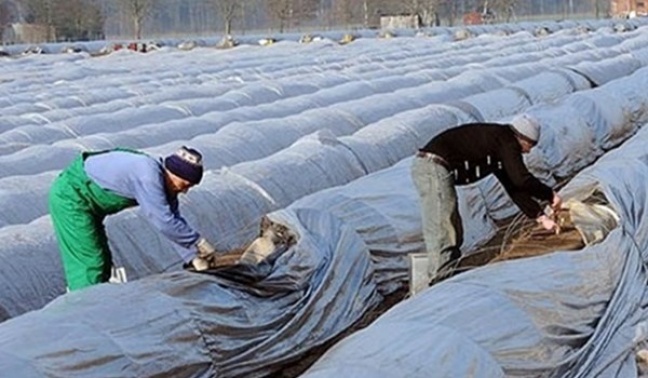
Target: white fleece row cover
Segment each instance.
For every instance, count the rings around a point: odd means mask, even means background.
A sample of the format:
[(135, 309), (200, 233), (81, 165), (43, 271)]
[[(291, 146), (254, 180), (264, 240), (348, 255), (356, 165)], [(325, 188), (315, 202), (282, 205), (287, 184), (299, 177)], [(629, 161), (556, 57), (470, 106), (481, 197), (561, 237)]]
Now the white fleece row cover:
[[(501, 61), (496, 57), (483, 61), (481, 70), (469, 69), (454, 76), (438, 74), (435, 81), (422, 74), (419, 66), (407, 74), (382, 77), (391, 70), (383, 70), (372, 79), (354, 79), (336, 72), (330, 72), (307, 81), (298, 76), (301, 86), (275, 81), (263, 85), (279, 87), (285, 97), (276, 101), (255, 103), (249, 106), (239, 106), (231, 110), (214, 111), (199, 117), (193, 116), (151, 124), (140, 108), (105, 114), (100, 112), (42, 125), (19, 126), (0, 134), (0, 138), (21, 140), (21, 142), (6, 142), (3, 146), (9, 149), (17, 143), (25, 148), (0, 155), (0, 204), (8, 210), (0, 214), (0, 226), (27, 223), (47, 213), (47, 191), (57, 173), (81, 150), (107, 149), (122, 146), (141, 148), (154, 155), (171, 153), (182, 143), (196, 147), (203, 153), (206, 164), (211, 169), (262, 158), (287, 147), (302, 136), (326, 128), (338, 136), (349, 135), (363, 127), (433, 103), (447, 102), (500, 88), (516, 77), (525, 78), (515, 83), (515, 87), (472, 99), (473, 106), (478, 106), (485, 114), (473, 116), (488, 119), (501, 113), (501, 106), (513, 101), (505, 110), (509, 112), (531, 102), (549, 101), (571, 91), (591, 87), (586, 78), (598, 71), (608, 70), (606, 81), (626, 75), (636, 69), (640, 60), (634, 57), (639, 43), (646, 47), (646, 37), (640, 33), (625, 33), (623, 42), (612, 48), (590, 48), (571, 53), (574, 40), (559, 49), (547, 50), (524, 58), (528, 53), (511, 51), (508, 57), (529, 60), (508, 66), (490, 66), (489, 61)], [(70, 137), (82, 124), (91, 124), (94, 116), (98, 118), (93, 128), (104, 132)], [(578, 74), (573, 66), (584, 62), (594, 63)], [(128, 126), (112, 125), (121, 117), (128, 118)], [(35, 137), (53, 144), (36, 144)], [(472, 53), (471, 65), (478, 59), (479, 54)], [(498, 95), (504, 98), (496, 102), (488, 100)], [(542, 40), (547, 48), (556, 41)], [(497, 43), (492, 50), (501, 50), (503, 43)], [(456, 106), (475, 110), (463, 102)], [(26, 191), (23, 183), (26, 178), (31, 183)], [(210, 101), (215, 105), (221, 100), (224, 95)], [(259, 83), (250, 83), (250, 91), (258, 87)], [(65, 138), (57, 141), (46, 139), (52, 136)], [(620, 41), (619, 37), (613, 35), (604, 37)], [(467, 68), (455, 64), (451, 70)], [(197, 99), (188, 99), (186, 103), (194, 103)], [(445, 73), (449, 71), (439, 69), (434, 72)], [(535, 77), (543, 72), (544, 78)], [(487, 106), (494, 108), (486, 112)]]
[(645, 212), (648, 205), (648, 149), (648, 127), (644, 127), (628, 142), (576, 176), (561, 192), (565, 198), (585, 199), (595, 191), (603, 193), (621, 218), (621, 224), (601, 243), (576, 252), (558, 252), (548, 255), (493, 264), (453, 277), (397, 305), (369, 326), (335, 345), (301, 377), (312, 378), (351, 376), (360, 378), (381, 377), (500, 377), (637, 377), (635, 350), (648, 343), (648, 296), (645, 265), (648, 260), (648, 238)]
[[(590, 72), (604, 72), (597, 67), (607, 67), (609, 74), (595, 76), (612, 82), (633, 72), (646, 63), (633, 54), (644, 50), (648, 41), (644, 33), (632, 32), (619, 45), (609, 49), (589, 47), (587, 51), (550, 57), (560, 50), (550, 50), (544, 61), (491, 67), (468, 71), (446, 81), (436, 81), (437, 87), (422, 86), (404, 89), (410, 102), (391, 96), (395, 104), (392, 109), (377, 95), (350, 101), (356, 105), (343, 110), (332, 107), (305, 112), (295, 116), (292, 124), (270, 123), (254, 128), (252, 124), (230, 128), (228, 134), (204, 134), (192, 140), (207, 156), (207, 164), (223, 156), (222, 164), (233, 164), (224, 169), (207, 171), (203, 184), (183, 198), (182, 213), (222, 250), (238, 247), (251, 240), (257, 230), (260, 216), (283, 207), (302, 197), (324, 189), (345, 184), (369, 173), (388, 167), (413, 154), (422, 142), (448, 127), (481, 119), (513, 115), (532, 105), (532, 101), (551, 102), (568, 93), (590, 88)], [(6, 319), (40, 307), (66, 291), (58, 251), (49, 220), (45, 215), (47, 188), (57, 171), (46, 171), (37, 175), (11, 176), (0, 180), (8, 185), (0, 194), (0, 203), (6, 207), (7, 222), (12, 215), (30, 224), (8, 225), (0, 229), (0, 275), (4, 289), (0, 291), (0, 319)], [(157, 273), (179, 269), (181, 263), (172, 246), (134, 210), (121, 213), (108, 219), (107, 227), (116, 266), (125, 266), (129, 280)], [(596, 62), (579, 74), (572, 66), (584, 61)], [(616, 35), (595, 34), (591, 40), (619, 39)], [(528, 75), (510, 84), (505, 78)], [(301, 125), (309, 125), (309, 131), (302, 134)], [(458, 101), (442, 104), (444, 97)], [(20, 189), (26, 184), (32, 187), (31, 192)], [(574, 41), (567, 37), (564, 41), (570, 47)], [(55, 151), (56, 146), (47, 146), (44, 151)], [(228, 144), (237, 145), (238, 149), (228, 150)], [(171, 144), (159, 146), (170, 152)], [(482, 92), (492, 92), (490, 101)], [(24, 150), (6, 156), (20, 155), (29, 149)], [(317, 130), (316, 134), (300, 137)], [(377, 82), (388, 83), (376, 77)], [(150, 128), (152, 137), (157, 133)], [(577, 51), (584, 47), (574, 46)]]
[[(321, 192), (270, 215), (273, 220), (287, 225), (298, 234), (298, 244), (256, 270), (231, 269), (212, 275), (176, 272), (154, 275), (121, 285), (104, 284), (62, 296), (42, 309), (25, 314), (0, 324), (0, 365), (17, 376), (84, 377), (112, 375), (146, 377), (169, 375), (198, 377), (263, 376), (311, 348), (323, 343), (344, 330), (380, 300), (380, 285), (388, 285), (375, 270), (384, 269), (390, 254), (400, 275), (407, 269), (398, 263), (404, 250), (421, 244), (419, 210), (415, 193), (409, 177), (410, 158), (406, 158), (395, 166), (354, 181), (346, 186)], [(407, 324), (399, 323), (390, 333), (380, 332), (375, 341), (386, 342), (385, 353), (396, 355), (394, 348), (411, 344), (422, 350), (433, 340), (441, 345), (448, 340), (441, 362), (419, 369), (427, 375), (443, 362), (456, 369), (449, 376), (462, 376), (463, 368), (477, 366), (479, 373), (501, 375), (499, 365), (476, 344), (459, 345), (455, 338), (445, 334), (429, 339), (414, 331), (401, 343), (395, 343), (392, 335), (407, 332)], [(529, 321), (519, 323), (499, 321), (502, 314), (495, 313), (492, 327), (483, 329), (488, 308), (474, 311), (462, 309), (445, 318), (460, 317), (456, 324), (471, 324), (474, 335), (505, 343), (519, 332), (529, 329), (534, 332), (519, 342), (534, 347), (539, 332), (564, 332), (564, 327), (532, 328)], [(623, 91), (607, 93), (631, 98), (619, 98), (620, 103), (632, 103), (637, 110), (648, 101), (643, 89), (648, 79), (648, 68), (642, 68), (631, 75), (586, 92), (631, 87)], [(570, 271), (561, 286), (552, 280), (539, 287), (548, 290), (562, 287), (573, 291), (558, 299), (573, 298), (575, 302), (563, 301), (576, 309), (581, 304), (605, 305), (599, 296), (580, 293), (578, 275)], [(520, 284), (511, 288), (537, 288), (534, 284), (524, 285), (525, 280), (542, 280), (528, 272), (511, 282), (502, 273), (491, 278), (486, 269), (458, 276), (457, 280), (479, 274), (481, 279), (469, 287), (485, 287), (490, 280)], [(615, 124), (619, 141), (630, 136), (645, 120), (646, 114), (628, 112), (623, 123)], [(470, 224), (488, 226), (490, 219), (484, 205), (465, 217)], [(564, 307), (555, 311), (567, 318), (559, 324), (587, 333), (591, 322), (574, 323)], [(545, 342), (564, 340), (560, 349), (551, 343), (547, 350), (557, 355), (577, 341), (568, 336), (558, 340), (551, 333)], [(577, 369), (608, 355), (583, 356), (570, 367)], [(448, 300), (437, 305), (437, 313), (465, 299), (448, 293)], [(555, 154), (568, 154), (583, 147), (565, 148), (574, 141), (568, 137), (555, 150)], [(548, 299), (543, 291), (534, 291), (539, 314)], [(473, 244), (483, 242), (488, 234), (471, 228)], [(486, 294), (479, 292), (461, 302), (476, 306)], [(538, 368), (538, 364), (531, 364), (522, 356), (514, 368)], [(560, 130), (562, 123), (543, 127), (543, 136), (549, 136), (554, 128)], [(611, 269), (609, 262), (600, 260), (590, 263), (604, 270)], [(542, 105), (535, 105), (528, 110), (543, 114)], [(545, 274), (564, 269), (550, 264)], [(484, 199), (476, 197), (479, 188), (473, 187), (473, 199), (485, 203)], [(470, 200), (471, 193), (461, 191), (462, 201)], [(419, 296), (425, 298), (442, 289), (433, 289)], [(604, 150), (591, 144), (592, 155)], [(435, 357), (426, 355), (416, 361), (422, 363)], [(612, 277), (603, 277), (600, 286), (608, 284)], [(592, 124), (576, 124), (575, 127), (594, 128)], [(459, 359), (464, 350), (472, 360)], [(617, 210), (622, 214), (617, 200), (611, 199)], [(646, 178), (638, 174), (637, 181), (643, 183)], [(210, 189), (220, 181), (206, 183)], [(630, 207), (638, 216), (642, 209)], [(565, 106), (562, 99), (553, 106)], [(452, 286), (455, 280), (439, 286)], [(327, 203), (326, 197), (337, 199)]]
[[(180, 142), (201, 144), (200, 136), (218, 134), (224, 143), (218, 147), (233, 145), (218, 154), (213, 143), (207, 143), (205, 161), (211, 167), (227, 166), (243, 160), (259, 158), (286, 146), (305, 134), (324, 127), (348, 133), (377, 120), (430, 103), (458, 100), (466, 96), (497, 88), (552, 68), (567, 68), (580, 73), (598, 85), (628, 73), (629, 64), (616, 64), (610, 60), (605, 68), (599, 62), (628, 53), (634, 54), (645, 48), (646, 35), (639, 30), (626, 33), (594, 33), (571, 35), (553, 35), (539, 40), (526, 32), (504, 37), (482, 37), (478, 43), (472, 40), (434, 45), (424, 39), (402, 38), (391, 41), (366, 41), (374, 50), (365, 52), (363, 47), (280, 45), (269, 50), (273, 53), (260, 56), (258, 67), (239, 67), (238, 55), (222, 57), (219, 50), (201, 50), (193, 52), (159, 52), (141, 57), (105, 57), (106, 61), (90, 59), (57, 63), (86, 67), (81, 73), (87, 75), (93, 70), (92, 80), (84, 76), (56, 80), (61, 70), (54, 64), (43, 67), (31, 58), (18, 66), (8, 65), (7, 74), (11, 81), (0, 83), (0, 93), (5, 91), (9, 103), (0, 109), (3, 113), (0, 124), (0, 177), (34, 174), (61, 169), (81, 150), (119, 147), (148, 148), (151, 153), (168, 153), (175, 150)], [(276, 134), (268, 140), (276, 142), (255, 153), (250, 148), (241, 149), (240, 135), (259, 134), (247, 129), (267, 129), (281, 127), (303, 130), (299, 133)], [(39, 80), (39, 85), (27, 85), (23, 72), (35, 68), (46, 72), (30, 75)], [(292, 65), (282, 70), (270, 63), (279, 59)], [(483, 80), (467, 81), (470, 77), (486, 75), (495, 76), (484, 84)], [(83, 101), (76, 103), (58, 103), (63, 99), (83, 97)], [(229, 67), (210, 65), (211, 61), (231, 61)], [(170, 70), (180, 77), (170, 82), (165, 76)], [(285, 54), (311, 57), (300, 59), (286, 59)], [(584, 65), (586, 61), (595, 64), (597, 69)]]

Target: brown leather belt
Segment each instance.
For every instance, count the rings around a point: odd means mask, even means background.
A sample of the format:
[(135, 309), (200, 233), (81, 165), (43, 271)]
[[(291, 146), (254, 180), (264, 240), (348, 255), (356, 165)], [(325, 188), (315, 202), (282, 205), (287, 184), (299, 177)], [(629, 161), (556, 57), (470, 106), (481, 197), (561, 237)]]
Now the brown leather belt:
[(425, 158), (429, 159), (435, 163), (440, 165), (447, 169), (448, 170), (450, 170), (450, 167), (447, 161), (443, 158), (442, 157), (432, 153), (418, 150), (416, 157)]

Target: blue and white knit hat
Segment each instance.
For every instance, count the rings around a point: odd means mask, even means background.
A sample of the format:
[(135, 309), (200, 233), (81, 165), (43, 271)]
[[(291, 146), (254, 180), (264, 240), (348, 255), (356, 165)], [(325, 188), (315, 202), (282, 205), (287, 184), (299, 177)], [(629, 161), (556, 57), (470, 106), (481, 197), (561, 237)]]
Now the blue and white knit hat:
[(168, 156), (164, 160), (164, 167), (173, 174), (195, 185), (201, 181), (203, 174), (202, 156), (200, 152), (187, 146), (183, 146), (174, 153)]

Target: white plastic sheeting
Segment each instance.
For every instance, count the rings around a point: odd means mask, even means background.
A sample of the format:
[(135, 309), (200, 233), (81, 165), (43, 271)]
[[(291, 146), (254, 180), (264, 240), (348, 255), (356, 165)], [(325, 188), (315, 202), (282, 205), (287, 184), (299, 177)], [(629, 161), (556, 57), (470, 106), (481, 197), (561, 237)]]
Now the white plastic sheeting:
[[(531, 105), (530, 97), (516, 88), (504, 88), (470, 96), (462, 100), (455, 102), (451, 104), (465, 110), (479, 121), (499, 119), (507, 115), (520, 112)], [(493, 98), (498, 98), (498, 101), (493, 101)]]
[[(223, 250), (239, 247), (253, 237), (260, 217), (265, 213), (286, 206), (301, 197), (329, 187), (344, 184), (373, 170), (386, 167), (412, 154), (420, 144), (445, 128), (475, 119), (455, 107), (432, 105), (425, 108), (401, 113), (363, 128), (347, 140), (337, 139), (329, 135), (315, 144), (299, 143), (261, 160), (235, 165), (222, 173), (208, 172), (205, 182), (184, 199), (183, 214)], [(116, 265), (126, 267), (128, 278), (132, 279), (177, 268), (181, 262), (170, 244), (134, 211), (127, 211), (110, 218), (106, 224)], [(53, 260), (57, 258), (57, 248), (52, 237), (48, 242), (33, 240), (34, 248)], [(389, 277), (381, 278), (390, 291), (403, 278), (402, 261), (398, 261)], [(31, 224), (21, 228), (15, 228), (4, 237), (8, 239), (17, 237), (29, 239)], [(10, 316), (15, 316), (24, 308), (13, 305), (14, 297), (0, 298)], [(11, 244), (0, 245), (0, 255), (12, 256)], [(23, 301), (30, 304), (42, 304), (43, 298), (24, 298)], [(490, 104), (483, 102), (484, 109), (475, 108), (481, 115)], [(10, 258), (4, 268), (9, 272), (13, 263)], [(479, 82), (475, 72), (466, 78)], [(34, 199), (33, 204), (45, 204), (41, 199)], [(37, 290), (31, 290), (30, 295), (40, 296)], [(481, 212), (483, 208), (476, 206), (470, 209)], [(379, 161), (370, 159), (379, 156)], [(474, 229), (484, 230), (487, 226)], [(242, 186), (249, 187), (241, 191)]]
[(589, 84), (583, 76), (570, 70), (562, 69), (557, 69), (559, 70), (543, 72), (528, 78), (516, 82), (508, 88), (520, 90), (528, 99), (532, 104), (536, 104), (546, 102), (551, 102), (573, 91), (578, 91), (591, 88)]
[(630, 74), (641, 66), (641, 62), (635, 58), (630, 54), (626, 54), (615, 58), (606, 60), (606, 64), (601, 64), (593, 62), (583, 62), (573, 66), (572, 69), (582, 74), (592, 81), (596, 85), (601, 85), (615, 78), (629, 75)]
[(367, 173), (391, 166), (412, 153), (420, 146), (421, 141), (432, 136), (437, 130), (444, 129), (464, 123), (477, 121), (467, 113), (453, 106), (433, 104), (421, 109), (414, 110), (386, 119), (364, 128), (352, 135), (340, 138), (340, 141), (352, 150)]
[(28, 232), (24, 232), (24, 226), (9, 226), (0, 228), (0, 239), (4, 240), (3, 254), (6, 261), (11, 261), (0, 273), (0, 278), (1, 295), (12, 299), (10, 304), (0, 306), (0, 319), (4, 320), (44, 306), (53, 299), (65, 292), (66, 283), (63, 274), (60, 256), (49, 252), (56, 243), (49, 216), (39, 218), (31, 223)]
[[(463, 74), (448, 87), (465, 83), (470, 74), (465, 74), (462, 65), (472, 67), (472, 76), (488, 86), (478, 87), (483, 91), (504, 83), (504, 79), (513, 81), (526, 78), (549, 68), (593, 59), (599, 66), (604, 58), (617, 56), (626, 49), (590, 49), (568, 54), (570, 44), (574, 40), (561, 39), (565, 46), (549, 51), (538, 50), (533, 56), (527, 56), (528, 47), (517, 42), (531, 40), (532, 36), (524, 35), (489, 40), (489, 44), (472, 46), (469, 50), (453, 50), (446, 46), (432, 47), (416, 39), (410, 42), (416, 50), (405, 50), (399, 45), (387, 46), (396, 51), (392, 62), (375, 53), (359, 62), (365, 64), (368, 59), (381, 60), (380, 65), (359, 77), (346, 72), (356, 66), (350, 66), (341, 72), (320, 67), (321, 75), (301, 74), (277, 78), (269, 84), (269, 80), (257, 80), (246, 83), (215, 83), (203, 81), (194, 89), (187, 85), (157, 83), (158, 91), (143, 91), (138, 87), (127, 89), (139, 95), (132, 98), (132, 106), (114, 109), (98, 107), (98, 112), (57, 120), (47, 127), (60, 130), (58, 135), (38, 133), (38, 128), (16, 125), (8, 135), (0, 135), (0, 139), (17, 148), (25, 148), (34, 143), (52, 143), (66, 137), (79, 139), (79, 144), (60, 142), (54, 144), (70, 148), (95, 148), (97, 137), (112, 141), (114, 145), (122, 144), (134, 135), (132, 147), (143, 148), (215, 131), (233, 120), (241, 121), (285, 117), (315, 106), (340, 105), (360, 98), (387, 92), (393, 92), (403, 98), (413, 95), (422, 101), (440, 101), (435, 95), (449, 90), (432, 84), (422, 87), (424, 77), (412, 74), (428, 67), (438, 67), (449, 73), (446, 77)], [(42, 160), (37, 152), (39, 145), (20, 156), (3, 156), (0, 160), (0, 176), (14, 174), (15, 170), (4, 166), (21, 167), (21, 159)], [(395, 104), (389, 107), (352, 104), (353, 113), (358, 113), (360, 120), (373, 121), (389, 109), (398, 110)], [(63, 168), (68, 159), (50, 157), (44, 167)], [(202, 114), (201, 120), (213, 123), (213, 129), (194, 128), (196, 116)], [(518, 56), (517, 65), (506, 65), (498, 55), (507, 51), (509, 57)], [(455, 92), (443, 102), (477, 93), (474, 86), (470, 92)], [(475, 62), (488, 69), (492, 80), (484, 81), (484, 68), (475, 75)], [(48, 115), (34, 113), (27, 117), (40, 125)], [(112, 78), (99, 76), (93, 85), (110, 85)], [(534, 49), (554, 43), (550, 39), (539, 41)], [(241, 95), (248, 93), (265, 93), (271, 96), (250, 97)], [(631, 40), (639, 38), (639, 34), (628, 33), (622, 37)], [(171, 129), (181, 129), (179, 136), (173, 139)], [(18, 174), (33, 174), (43, 172), (27, 170)], [(543, 59), (542, 63), (537, 63), (538, 56), (556, 60)], [(185, 101), (168, 101), (185, 96)], [(71, 112), (89, 107), (78, 107), (68, 110)], [(488, 52), (493, 55), (491, 59), (483, 59)], [(409, 92), (398, 93), (405, 88), (412, 88)], [(437, 50), (441, 55), (430, 58)], [(71, 92), (68, 97), (82, 96)], [(204, 97), (211, 95), (215, 97), (210, 101)], [(373, 114), (373, 118), (367, 118), (364, 114)], [(296, 79), (303, 85), (293, 84)], [(313, 87), (321, 88), (313, 93)], [(615, 72), (624, 72), (615, 67)], [(281, 101), (276, 97), (281, 92)], [(421, 97), (423, 93), (430, 93), (425, 97)], [(110, 135), (96, 135), (102, 132)]]
[[(107, 375), (119, 368), (127, 374), (141, 376), (182, 373), (211, 376), (268, 374), (275, 363), (280, 363), (326, 340), (349, 325), (377, 300), (366, 247), (343, 219), (326, 214), (326, 210), (291, 209), (272, 214), (300, 234), (300, 242), (275, 264), (268, 277), (278, 278), (263, 281), (262, 287), (251, 285), (230, 285), (218, 278), (180, 272), (150, 277), (121, 286), (102, 285), (62, 297), (46, 308), (0, 324), (0, 365), (20, 376), (32, 376), (53, 369), (61, 376), (86, 376)], [(27, 234), (13, 231), (23, 227), (7, 227), (0, 229), (0, 237), (9, 252), (21, 254), (2, 263), (7, 272), (17, 266), (25, 277), (36, 277), (33, 281), (7, 288), (22, 300), (10, 309), (19, 313), (42, 306), (48, 299), (39, 292), (38, 286), (47, 282), (55, 297), (59, 292), (61, 276), (43, 276), (41, 264), (48, 269), (60, 271), (57, 254), (51, 253), (53, 240), (47, 228), (47, 218), (41, 218), (32, 224), (37, 230), (28, 232), (30, 240), (20, 238)], [(269, 210), (274, 200), (270, 193), (285, 201), (287, 189), (279, 188), (247, 162), (237, 167), (208, 175), (204, 187), (187, 198), (187, 213), (199, 224), (219, 224), (221, 228), (230, 226), (213, 215), (228, 212), (232, 219), (245, 210), (235, 202), (221, 201), (225, 188), (233, 188), (235, 180), (223, 181), (218, 175), (230, 174), (238, 179), (250, 203)], [(361, 236), (386, 252), (418, 243), (399, 232), (411, 229), (413, 213), (398, 231), (384, 233), (388, 237), (382, 238), (368, 232), (384, 221), (391, 221), (397, 214), (394, 204), (383, 196), (383, 203), (389, 204), (389, 217), (377, 217)], [(482, 351), (458, 342), (454, 346), (475, 353), (468, 365), (464, 356), (446, 370), (457, 373), (476, 366), (497, 377), (501, 364)], [(589, 361), (611, 361), (615, 355), (595, 347), (578, 356), (579, 376), (607, 368), (610, 364), (592, 365)], [(168, 263), (166, 246), (156, 245), (161, 240), (155, 235), (145, 249), (154, 253), (137, 257), (160, 271)], [(134, 211), (110, 219), (132, 233)], [(409, 178), (407, 159), (395, 167), (402, 174), (388, 177), (397, 185), (396, 177)], [(567, 304), (597, 299), (590, 292), (573, 302), (574, 294), (565, 294)], [(308, 151), (313, 156), (335, 149), (326, 144)], [(266, 180), (269, 191), (260, 185), (251, 185), (248, 176)], [(600, 346), (619, 335), (601, 331)], [(475, 323), (474, 316), (463, 311), (448, 317), (461, 320), (469, 317)], [(513, 363), (513, 367), (523, 369), (538, 369), (535, 365)], [(236, 307), (252, 296), (255, 302), (244, 307)], [(547, 274), (562, 271), (559, 265), (548, 268)], [(290, 170), (291, 177), (301, 177), (301, 169)], [(236, 189), (229, 189), (233, 199), (243, 193)], [(309, 187), (300, 182), (296, 192), (306, 191)], [(571, 282), (580, 285), (574, 273), (569, 271)], [(84, 346), (91, 353), (78, 353), (80, 343)], [(248, 331), (250, 317), (253, 325), (250, 333), (241, 334), (241, 329)], [(406, 135), (417, 129), (405, 124)], [(249, 225), (242, 221), (233, 234)], [(118, 252), (130, 258), (133, 249)], [(527, 321), (514, 330), (526, 331)], [(109, 231), (115, 232), (117, 226), (109, 221)], [(489, 333), (481, 329), (477, 335), (485, 338)], [(347, 148), (336, 157), (350, 156)], [(416, 208), (413, 200), (403, 211)], [(456, 109), (453, 116), (459, 118), (463, 111)], [(457, 341), (449, 334), (446, 343)], [(208, 206), (210, 200), (223, 207)], [(278, 297), (271, 296), (278, 288), (281, 293)], [(278, 171), (285, 171), (288, 167), (273, 167)], [(508, 331), (512, 325), (506, 324), (501, 327)], [(561, 351), (553, 348), (548, 351), (557, 354)], [(443, 361), (449, 361), (445, 348)], [(120, 231), (130, 239), (134, 235)], [(280, 153), (270, 158), (282, 159)], [(224, 317), (215, 316), (221, 311), (225, 313)], [(547, 283), (547, 290), (556, 288)], [(611, 317), (613, 323), (621, 320)], [(237, 337), (222, 339), (233, 334)]]
[(59, 173), (55, 171), (50, 171), (39, 175), (31, 176), (13, 176), (0, 179), (0, 185), (2, 189), (0, 192), (0, 208), (3, 210), (0, 213), (0, 228), (9, 225), (20, 223), (28, 223), (48, 213), (48, 199), (47, 195), (52, 182)]
[(339, 343), (305, 373), (303, 377), (332, 377), (350, 373), (355, 377), (427, 377), (430, 371), (439, 376), (456, 377), (474, 375), (500, 377), (558, 376), (563, 377), (637, 377), (634, 348), (648, 342), (645, 326), (648, 297), (645, 283), (648, 242), (645, 210), (648, 205), (648, 195), (645, 184), (648, 180), (647, 150), (648, 128), (644, 128), (631, 141), (584, 171), (568, 184), (561, 193), (567, 198), (584, 199), (596, 190), (604, 194), (621, 218), (621, 226), (611, 232), (604, 242), (576, 252), (559, 252), (544, 256), (490, 265), (451, 278), (398, 305), (365, 329)]
[[(643, 88), (648, 84), (648, 71), (643, 67), (631, 75), (608, 83), (595, 89), (573, 93), (560, 99), (552, 104), (539, 104), (531, 107), (525, 111), (538, 119), (543, 125), (539, 146), (529, 154), (526, 160), (534, 169), (534, 173), (548, 183), (552, 185), (571, 176), (576, 171), (592, 163), (605, 151), (615, 147), (637, 130), (638, 126), (648, 121), (648, 115), (645, 111), (648, 107), (648, 96)], [(515, 209), (496, 178), (488, 178), (479, 183), (481, 191), (488, 194), (489, 215), (495, 219), (503, 219), (513, 214)]]
[[(519, 112), (530, 104), (527, 100), (532, 98), (536, 102), (549, 102), (574, 90), (569, 83), (578, 83), (577, 76), (581, 77), (579, 88), (583, 86), (585, 78), (568, 70), (542, 72), (519, 83), (452, 102), (453, 106), (465, 110), (440, 111), (448, 108), (435, 105), (423, 107), (426, 103), (447, 101), (503, 85), (500, 78), (490, 75), (486, 70), (479, 75), (475, 72), (464, 73), (444, 82), (435, 82), (412, 88), (406, 88), (387, 94), (377, 94), (328, 107), (314, 109), (281, 118), (268, 118), (258, 121), (230, 122), (226, 115), (209, 117), (192, 117), (182, 121), (170, 121), (160, 125), (141, 126), (124, 132), (104, 133), (57, 142), (43, 154), (44, 146), (35, 146), (0, 159), (7, 167), (6, 172), (15, 175), (20, 173), (44, 171), (56, 168), (61, 161), (56, 156), (66, 157), (67, 161), (71, 160), (77, 150), (86, 149), (96, 150), (113, 148), (122, 145), (141, 147), (151, 144), (153, 140), (175, 140), (173, 142), (146, 149), (152, 155), (164, 155), (173, 151), (183, 142), (202, 151), (206, 165), (215, 168), (263, 158), (286, 147), (303, 135), (328, 128), (335, 136), (349, 135), (369, 122), (371, 127), (340, 140), (353, 150), (367, 172), (372, 172), (397, 162), (416, 148), (420, 140), (428, 137), (431, 124), (449, 126), (485, 119), (496, 119)], [(44, 203), (47, 187), (54, 175), (34, 175), (33, 180), (49, 180), (33, 184), (34, 188), (25, 192), (24, 198), (34, 200), (17, 203), (16, 207)], [(32, 217), (22, 216), (15, 218), (6, 217), (8, 224), (25, 223), (35, 218), (35, 210), (25, 211)], [(0, 190), (11, 192), (12, 188), (4, 186), (7, 181), (0, 179)], [(41, 206), (39, 216), (46, 214), (47, 208)], [(182, 139), (203, 133), (187, 141)], [(280, 108), (286, 111), (292, 108), (286, 106)], [(546, 90), (550, 83), (553, 89)], [(5, 195), (6, 202), (12, 199)]]

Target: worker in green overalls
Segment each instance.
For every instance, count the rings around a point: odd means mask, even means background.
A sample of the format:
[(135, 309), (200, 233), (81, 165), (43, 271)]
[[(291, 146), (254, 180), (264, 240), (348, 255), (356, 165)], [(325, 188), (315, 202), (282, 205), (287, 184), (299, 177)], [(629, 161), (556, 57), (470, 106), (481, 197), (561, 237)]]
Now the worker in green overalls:
[(111, 254), (103, 222), (105, 217), (127, 208), (139, 205), (144, 215), (163, 235), (176, 244), (179, 252), (186, 264), (196, 270), (208, 269), (208, 262), (215, 257), (216, 252), (212, 244), (193, 229), (179, 213), (177, 195), (186, 192), (201, 181), (203, 174), (202, 155), (196, 150), (184, 146), (176, 152), (163, 159), (157, 159), (138, 151), (122, 149), (96, 152), (83, 152), (54, 181), (49, 194), (49, 209), (62, 258), (63, 265), (69, 290), (74, 290), (109, 281), (112, 264)]

